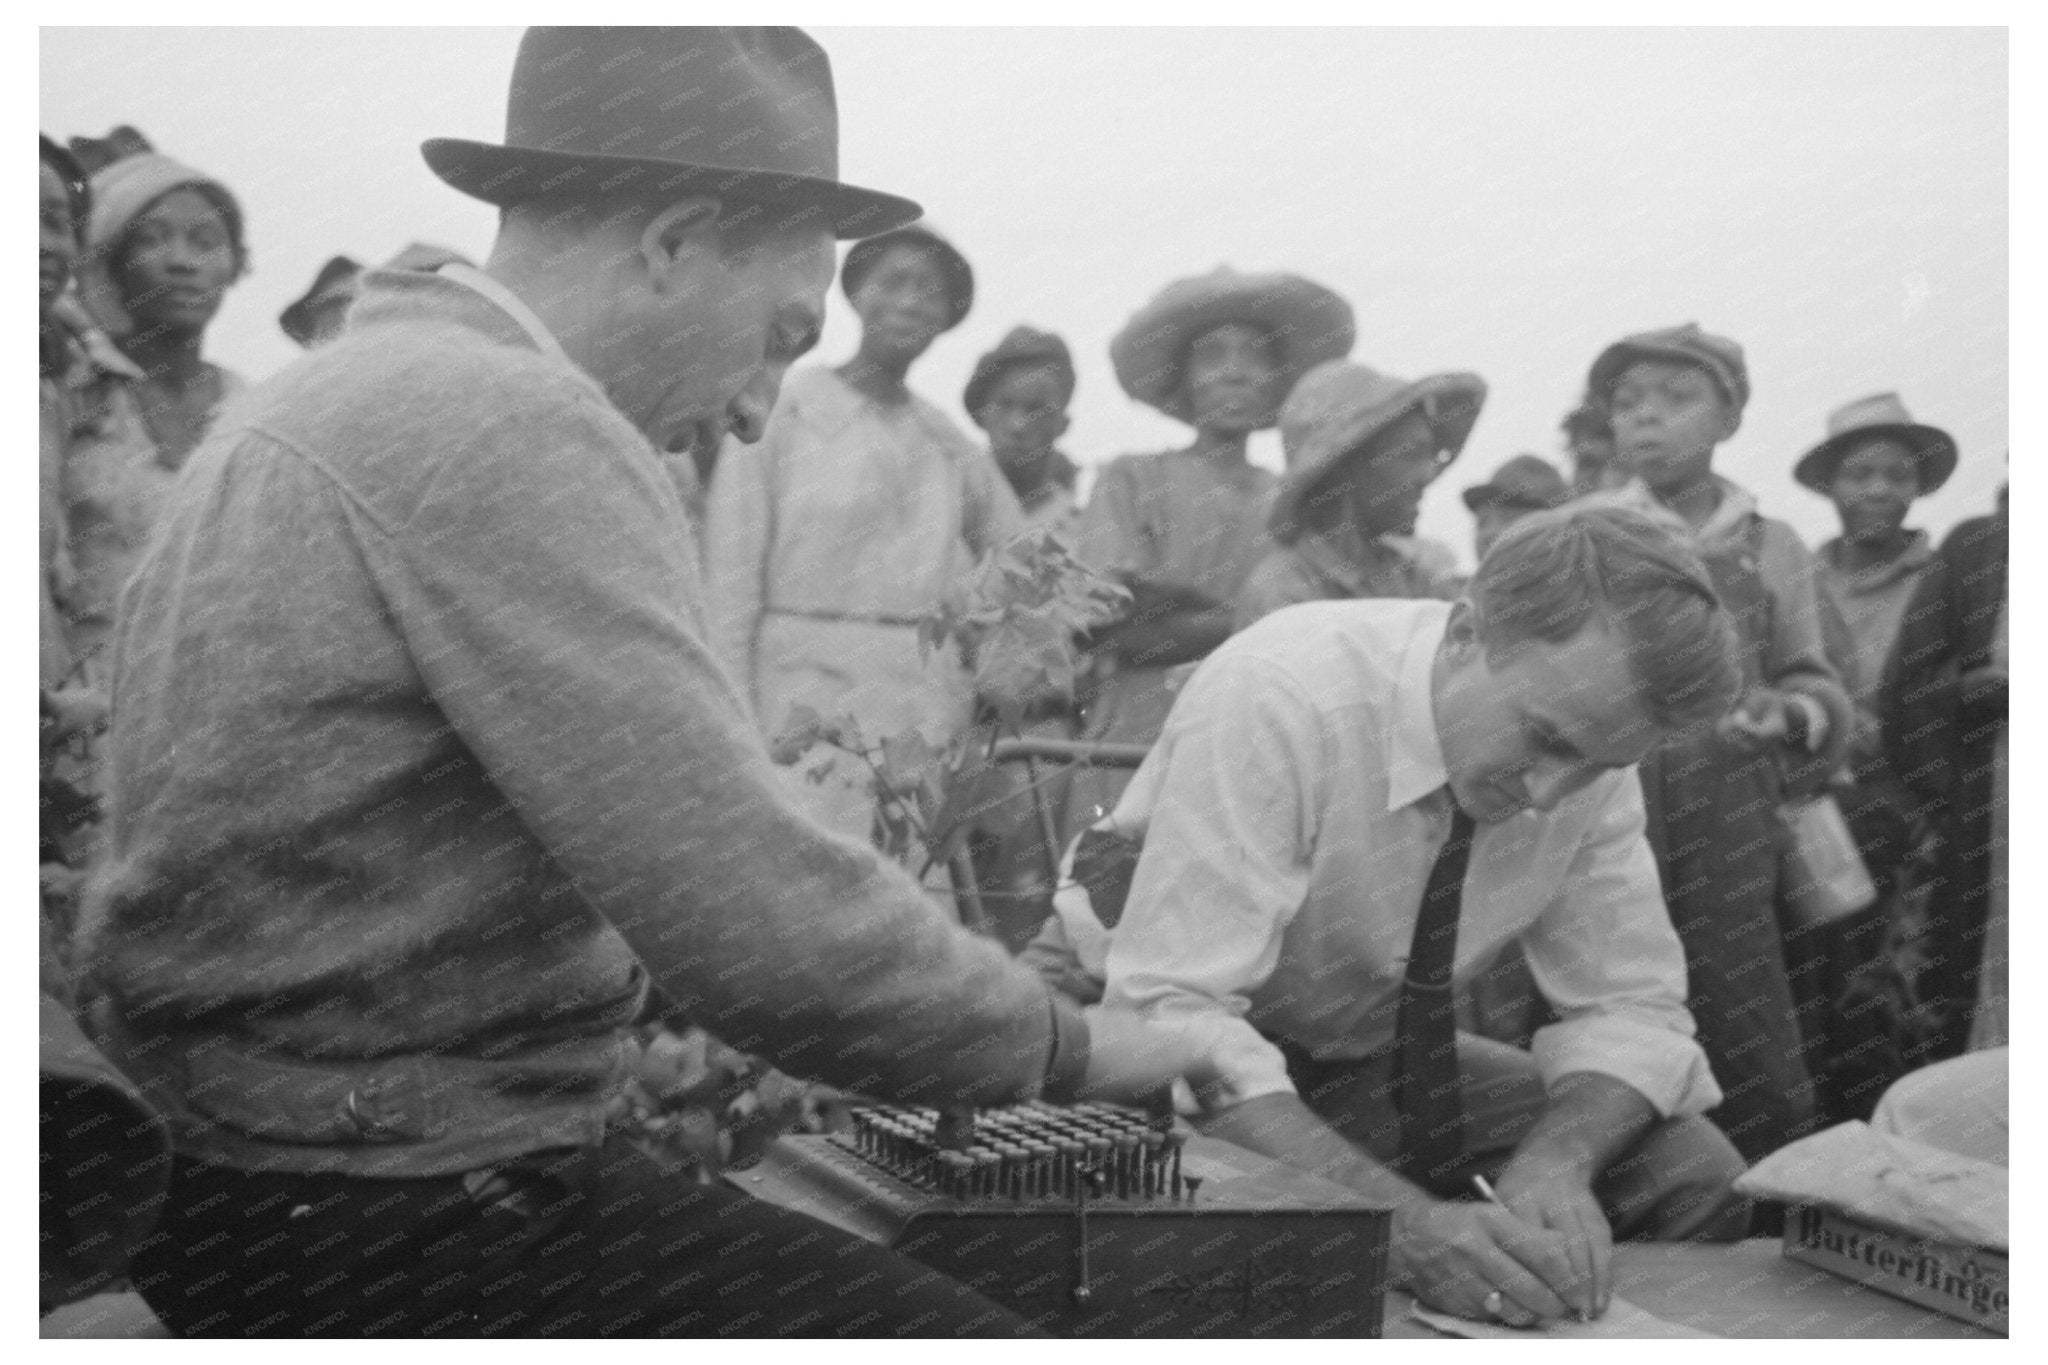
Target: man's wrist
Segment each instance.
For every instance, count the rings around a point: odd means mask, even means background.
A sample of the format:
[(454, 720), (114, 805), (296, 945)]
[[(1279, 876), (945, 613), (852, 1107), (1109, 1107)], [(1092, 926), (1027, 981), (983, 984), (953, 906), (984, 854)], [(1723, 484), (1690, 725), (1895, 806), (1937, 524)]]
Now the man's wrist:
[(1046, 1064), (1039, 1091), (1043, 1098), (1054, 1103), (1073, 1103), (1081, 1096), (1085, 1083), (1091, 1046), (1091, 1030), (1082, 1009), (1057, 990), (1047, 993), (1051, 1037)]

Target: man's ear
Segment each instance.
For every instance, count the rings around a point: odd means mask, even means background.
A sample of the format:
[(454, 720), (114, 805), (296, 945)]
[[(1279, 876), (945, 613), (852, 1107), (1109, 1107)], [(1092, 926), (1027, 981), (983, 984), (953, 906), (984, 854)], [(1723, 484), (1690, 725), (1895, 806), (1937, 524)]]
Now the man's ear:
[(638, 248), (656, 292), (665, 292), (671, 287), (676, 267), (697, 253), (708, 251), (715, 254), (720, 248), (718, 221), (723, 206), (716, 197), (697, 195), (673, 202), (650, 219), (641, 231)]
[(1056, 440), (1065, 435), (1071, 424), (1071, 417), (1062, 412), (1053, 431), (1053, 438)]
[(1458, 659), (1476, 657), (1482, 648), (1478, 636), (1476, 614), (1468, 598), (1460, 598), (1455, 602), (1446, 627), (1445, 643)]

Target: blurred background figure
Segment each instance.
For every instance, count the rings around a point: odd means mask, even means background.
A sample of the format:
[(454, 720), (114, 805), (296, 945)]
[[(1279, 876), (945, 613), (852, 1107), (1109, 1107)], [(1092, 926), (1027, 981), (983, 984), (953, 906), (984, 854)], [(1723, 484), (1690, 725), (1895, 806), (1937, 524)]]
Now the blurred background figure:
[[(331, 257), (319, 270), (307, 291), (280, 311), (279, 328), (299, 346), (310, 350), (334, 338), (342, 329), (348, 309), (356, 296), (364, 266), (344, 254)], [(459, 253), (438, 245), (414, 242), (381, 265), (381, 269), (431, 271), (448, 263), (475, 264)]]
[(1829, 650), (1854, 706), (1845, 773), (1833, 789), (1879, 897), (1868, 910), (1818, 928), (1817, 988), (1838, 1006), (1821, 1067), (1835, 1117), (1864, 1117), (1877, 1088), (1865, 1070), (1874, 1050), (1857, 1048), (1862, 1031), (1840, 1004), (1851, 984), (1883, 950), (1889, 933), (1905, 913), (1909, 862), (1918, 847), (1913, 797), (1886, 760), (1879, 711), (1882, 676), (1909, 601), (1935, 558), (1927, 534), (1904, 526), (1913, 501), (1941, 487), (1957, 467), (1957, 446), (1946, 432), (1914, 422), (1896, 394), (1881, 394), (1848, 403), (1828, 416), (1825, 438), (1800, 458), (1793, 471), (1796, 481), (1833, 502), (1843, 531), (1816, 551)]
[(1487, 387), (1476, 374), (1443, 374), (1412, 382), (1388, 376), (1354, 362), (1332, 360), (1305, 374), (1283, 405), (1280, 422), (1288, 469), (1274, 497), (1268, 528), (1276, 546), (1261, 559), (1239, 593), (1234, 620), (1238, 630), (1284, 606), (1327, 599), (1455, 597), (1460, 586), (1452, 551), (1414, 537), (1416, 517), (1426, 488), (1463, 449), (1483, 405)]
[(1475, 518), (1474, 542), (1476, 559), (1483, 560), (1491, 545), (1505, 529), (1530, 513), (1559, 507), (1574, 494), (1555, 468), (1536, 455), (1523, 453), (1505, 462), (1488, 481), (1463, 490), (1462, 499)]
[(204, 338), (229, 289), (246, 271), (248, 258), (242, 209), (230, 190), (206, 174), (152, 150), (113, 160), (91, 176), (92, 208), (79, 284), (82, 302), (125, 366), (109, 355), (80, 389), (63, 482), (75, 584), (66, 607), (72, 634), (90, 682), (103, 677), (110, 663), (102, 655), (114, 623), (117, 594), (141, 556), (167, 490), (224, 401), (243, 386), (240, 377), (203, 357)]
[[(1092, 678), (1083, 688), (1084, 739), (1149, 745), (1157, 737), (1174, 695), (1168, 670), (1203, 658), (1232, 632), (1234, 602), (1251, 570), (1269, 547), (1265, 523), (1276, 478), (1246, 460), (1248, 437), (1276, 423), (1280, 406), (1298, 379), (1315, 365), (1347, 355), (1356, 336), (1351, 308), (1337, 293), (1300, 277), (1282, 274), (1246, 275), (1222, 265), (1208, 275), (1173, 281), (1137, 311), (1111, 341), (1111, 359), (1120, 384), (1131, 397), (1195, 429), (1192, 443), (1178, 450), (1120, 456), (1102, 469), (1081, 520), (1080, 557), (1120, 580), (1134, 595), (1125, 619), (1093, 634)], [(1062, 835), (1071, 838), (1113, 807), (1130, 774), (1085, 768), (1075, 773)]]
[(1574, 497), (1626, 485), (1631, 477), (1628, 468), (1617, 460), (1610, 412), (1601, 396), (1589, 392), (1561, 423), (1566, 449), (1572, 464), (1571, 490)]
[(1056, 445), (1069, 428), (1068, 408), (1074, 394), (1076, 373), (1067, 344), (1057, 335), (1020, 324), (979, 360), (963, 392), (963, 407), (987, 436), (990, 454), (1018, 499), (1026, 527), (1058, 530), (1071, 535), (1078, 525), (1079, 508), (1075, 493), (1077, 467)]
[(279, 314), (279, 328), (302, 348), (311, 349), (340, 334), (347, 309), (355, 296), (355, 282), (363, 267), (349, 256), (336, 255), (322, 265), (306, 292), (286, 306)]
[(1993, 1046), (2006, 1040), (2006, 725), (2008, 710), (2008, 504), (2002, 489), (1996, 512), (1959, 523), (1945, 538), (1906, 608), (1879, 696), (1885, 741), (1892, 768), (1929, 810), (1938, 838), (1932, 893), (1927, 900), (1926, 961), (1919, 978), (1919, 996), (1941, 1015), (1934, 1057), (1950, 1057), (1970, 1046)]
[[(744, 691), (765, 736), (778, 734), (799, 703), (828, 716), (852, 713), (869, 745), (914, 728), (942, 746), (970, 725), (974, 700), (971, 675), (956, 650), (921, 659), (917, 625), (982, 557), (1022, 528), (1018, 501), (987, 451), (907, 384), (908, 371), (936, 339), (965, 318), (973, 302), (974, 274), (960, 251), (927, 227), (915, 226), (863, 240), (846, 255), (840, 282), (863, 327), (857, 354), (837, 367), (813, 366), (790, 374), (758, 446), (720, 461), (712, 478), (705, 517), (704, 558), (712, 609), (714, 646)], [(865, 766), (841, 754), (820, 782), (809, 780), (803, 765), (782, 770), (799, 805), (829, 827), (866, 843), (874, 833), (877, 811)]]
[[(988, 437), (990, 454), (1020, 502), (1025, 529), (1051, 531), (1073, 543), (1081, 515), (1074, 491), (1077, 468), (1056, 444), (1067, 431), (1076, 375), (1069, 348), (1059, 336), (1020, 324), (979, 360), (963, 392), (963, 407)], [(1065, 804), (1069, 780), (1064, 762), (990, 764), (973, 773), (964, 802), (973, 813), (969, 849), (992, 930), (1014, 953), (1028, 943), (1049, 910), (1057, 852), (1037, 819), (1040, 806), (1056, 821)], [(1073, 698), (1049, 687), (1024, 699), (1024, 738), (1073, 740), (1080, 726)]]

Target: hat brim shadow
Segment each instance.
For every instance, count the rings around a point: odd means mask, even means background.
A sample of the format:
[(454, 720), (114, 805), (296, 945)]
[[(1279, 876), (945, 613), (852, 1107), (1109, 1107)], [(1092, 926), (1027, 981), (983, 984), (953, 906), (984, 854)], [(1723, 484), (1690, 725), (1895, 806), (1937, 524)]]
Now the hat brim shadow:
[(922, 206), (902, 197), (839, 182), (775, 172), (579, 152), (557, 152), (438, 137), (421, 144), (422, 155), (435, 174), (457, 191), (500, 207), (540, 198), (631, 193), (653, 197), (697, 193), (821, 214), (837, 239), (862, 238), (906, 226), (922, 216)]

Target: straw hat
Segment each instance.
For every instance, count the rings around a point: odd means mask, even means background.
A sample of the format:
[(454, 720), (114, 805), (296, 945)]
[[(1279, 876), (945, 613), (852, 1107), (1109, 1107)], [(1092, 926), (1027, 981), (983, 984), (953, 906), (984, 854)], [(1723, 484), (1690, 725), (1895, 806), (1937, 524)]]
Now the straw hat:
[(1888, 438), (1900, 441), (1911, 451), (1918, 465), (1921, 495), (1933, 492), (1949, 479), (1959, 460), (1954, 439), (1940, 429), (1914, 422), (1897, 393), (1883, 393), (1856, 400), (1831, 413), (1827, 422), (1828, 437), (1802, 457), (1795, 466), (1794, 477), (1802, 485), (1825, 494), (1841, 462), (1853, 445), (1872, 439)]

